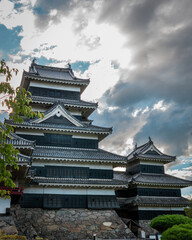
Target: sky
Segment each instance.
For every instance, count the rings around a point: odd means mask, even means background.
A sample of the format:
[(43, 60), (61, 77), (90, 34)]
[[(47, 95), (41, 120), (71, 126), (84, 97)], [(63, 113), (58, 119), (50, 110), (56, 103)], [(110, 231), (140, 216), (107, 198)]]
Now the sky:
[[(126, 156), (133, 148), (135, 144), (139, 145), (148, 141), (149, 135), (157, 147), (167, 154), (177, 156), (177, 161), (165, 167), (168, 174), (192, 180), (192, 17), (192, 0), (136, 0), (37, 0), (0, 0), (0, 59), (5, 59), (9, 67), (16, 67), (19, 71), (18, 76), (14, 77), (12, 83), (13, 87), (19, 86), (23, 69), (27, 71), (33, 58), (36, 58), (38, 64), (60, 67), (66, 67), (67, 63), (70, 63), (76, 76), (84, 78), (90, 78), (90, 84), (82, 95), (83, 100), (99, 103), (99, 107), (90, 117), (94, 124), (113, 128), (113, 134), (108, 137), (100, 143), (100, 147), (112, 152)], [(191, 188), (183, 191), (184, 196), (192, 194)], [(2, 108), (0, 114), (1, 119), (5, 117), (5, 113)]]

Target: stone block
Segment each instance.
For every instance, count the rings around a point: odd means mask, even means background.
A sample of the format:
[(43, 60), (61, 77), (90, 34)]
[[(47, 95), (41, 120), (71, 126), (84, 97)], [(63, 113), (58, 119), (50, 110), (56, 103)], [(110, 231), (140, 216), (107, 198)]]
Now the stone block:
[(5, 226), (7, 227), (3, 227), (1, 230), (6, 234), (9, 235), (13, 235), (18, 234), (17, 228), (14, 226)]
[(49, 232), (57, 231), (61, 228), (57, 225), (48, 225), (47, 228), (48, 233)]
[(109, 227), (112, 225), (112, 222), (103, 222), (103, 225)]

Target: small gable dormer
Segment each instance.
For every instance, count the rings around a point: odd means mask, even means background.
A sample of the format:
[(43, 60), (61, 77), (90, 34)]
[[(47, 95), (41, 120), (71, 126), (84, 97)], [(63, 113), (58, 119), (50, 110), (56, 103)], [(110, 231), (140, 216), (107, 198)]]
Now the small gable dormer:
[(135, 174), (140, 172), (143, 173), (164, 174), (164, 164), (167, 163), (171, 162), (175, 160), (175, 156), (170, 156), (163, 153), (153, 144), (153, 142), (149, 136), (149, 141), (146, 143), (142, 145), (137, 147), (137, 145), (136, 145), (134, 150), (128, 155), (127, 160), (127, 173), (132, 174), (130, 175)]
[(45, 123), (60, 124), (70, 126), (83, 127), (83, 125), (79, 120), (74, 117), (67, 111), (63, 105), (58, 103), (54, 106), (48, 111), (44, 113), (44, 118), (41, 118), (30, 121), (33, 123)]

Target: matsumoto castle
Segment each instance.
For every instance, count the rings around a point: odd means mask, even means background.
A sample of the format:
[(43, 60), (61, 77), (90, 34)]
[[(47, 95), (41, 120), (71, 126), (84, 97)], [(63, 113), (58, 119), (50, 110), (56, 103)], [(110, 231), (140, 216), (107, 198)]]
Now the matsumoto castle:
[[(156, 147), (150, 138), (145, 144), (138, 146), (127, 156), (122, 156), (108, 152), (99, 148), (99, 143), (112, 132), (112, 128), (107, 128), (93, 125), (89, 117), (97, 108), (97, 104), (81, 100), (81, 95), (89, 83), (89, 79), (83, 79), (75, 77), (70, 65), (66, 68), (61, 68), (38, 65), (33, 61), (28, 72), (24, 71), (22, 79), (21, 86), (32, 93), (32, 100), (31, 105), (34, 111), (44, 112), (44, 118), (29, 119), (25, 118), (22, 124), (15, 123), (11, 120), (6, 120), (7, 123), (15, 127), (15, 131), (12, 135), (12, 142), (16, 148), (20, 150), (18, 157), (19, 171), (12, 172), (18, 191), (23, 192), (20, 197), (11, 192), (12, 202), (19, 202), (22, 208), (43, 208), (48, 209), (71, 208), (106, 209), (115, 209), (120, 217), (136, 220), (150, 220), (159, 214), (184, 214), (184, 208), (189, 201), (181, 196), (181, 188), (190, 186), (191, 182), (165, 174), (164, 165), (175, 160), (175, 156), (170, 156), (163, 153)], [(114, 167), (126, 167), (126, 172), (114, 172)]]

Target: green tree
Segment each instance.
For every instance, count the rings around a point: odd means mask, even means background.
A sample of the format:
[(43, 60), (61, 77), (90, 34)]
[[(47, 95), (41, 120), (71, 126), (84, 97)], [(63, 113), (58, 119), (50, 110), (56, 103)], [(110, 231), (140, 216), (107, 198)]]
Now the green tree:
[(150, 226), (155, 229), (162, 233), (163, 232), (169, 228), (170, 228), (175, 225), (184, 224), (192, 224), (192, 219), (191, 219), (188, 217), (182, 215), (176, 214), (174, 215), (161, 215), (153, 219), (152, 220)]
[(186, 215), (187, 216), (191, 218), (192, 218), (192, 200), (190, 200), (190, 206), (185, 208), (184, 210)]
[(192, 240), (192, 224), (181, 224), (179, 225), (175, 225), (168, 229), (164, 232), (162, 234), (161, 240)]
[[(1, 99), (0, 105), (6, 109), (10, 113), (9, 116), (14, 122), (23, 123), (23, 116), (30, 118), (36, 117), (43, 117), (39, 112), (33, 112), (32, 107), (29, 105), (31, 101), (30, 97), (31, 93), (22, 88), (18, 86), (15, 90), (10, 83), (13, 74), (17, 75), (18, 70), (13, 68), (11, 69), (9, 68), (4, 60), (1, 60), (0, 67), (0, 76), (3, 77), (3, 81), (0, 84), (0, 101)], [(17, 162), (17, 155), (19, 151), (14, 148), (12, 144), (8, 144), (6, 141), (7, 138), (10, 138), (10, 134), (13, 129), (13, 127), (7, 124), (0, 123), (0, 179), (0, 183), (3, 183), (3, 185), (13, 188), (16, 186), (13, 181), (11, 172), (7, 168), (7, 164), (15, 169), (19, 169)], [(0, 196), (5, 196), (10, 193), (4, 190), (0, 190)]]

